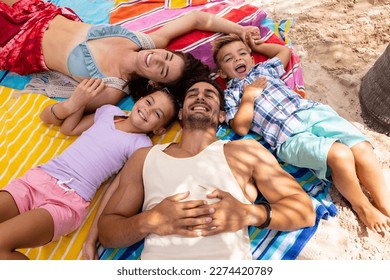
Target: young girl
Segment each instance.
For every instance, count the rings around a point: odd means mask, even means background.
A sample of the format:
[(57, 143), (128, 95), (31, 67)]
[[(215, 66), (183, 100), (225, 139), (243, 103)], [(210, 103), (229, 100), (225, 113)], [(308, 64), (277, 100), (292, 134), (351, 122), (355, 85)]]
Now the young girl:
[[(69, 113), (62, 129), (73, 135), (82, 134), (62, 154), (47, 162), (29, 170), (21, 177), (14, 180), (0, 191), (0, 259), (27, 259), (27, 257), (15, 249), (22, 248), (29, 248), (43, 245), (62, 236), (70, 233), (78, 228), (87, 215), (89, 203), (102, 183), (114, 174), (118, 172), (131, 154), (137, 149), (142, 147), (151, 146), (151, 139), (145, 134), (151, 132), (160, 134), (165, 132), (165, 128), (178, 112), (174, 97), (164, 90), (158, 90), (137, 101), (129, 115), (113, 105), (105, 105), (99, 108), (94, 115), (83, 116), (82, 111), (89, 100), (100, 93), (106, 87), (101, 79), (92, 79), (82, 81), (74, 93), (75, 97), (63, 102), (72, 110), (55, 110), (57, 106), (51, 107), (59, 119)], [(47, 110), (40, 115), (44, 121)]]

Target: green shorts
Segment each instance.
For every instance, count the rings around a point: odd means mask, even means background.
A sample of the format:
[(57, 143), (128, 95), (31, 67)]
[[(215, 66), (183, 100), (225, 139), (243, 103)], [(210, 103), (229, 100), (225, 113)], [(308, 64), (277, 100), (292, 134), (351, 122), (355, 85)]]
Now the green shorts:
[(328, 105), (319, 105), (309, 109), (300, 111), (296, 114), (303, 120), (303, 125), (301, 129), (288, 138), (276, 151), (278, 157), (285, 162), (300, 167), (309, 168), (314, 171), (318, 178), (325, 179), (330, 173), (328, 171), (327, 160), (328, 152), (335, 141), (339, 142), (351, 147), (361, 142), (369, 141), (367, 137), (363, 134), (351, 123), (340, 116)]

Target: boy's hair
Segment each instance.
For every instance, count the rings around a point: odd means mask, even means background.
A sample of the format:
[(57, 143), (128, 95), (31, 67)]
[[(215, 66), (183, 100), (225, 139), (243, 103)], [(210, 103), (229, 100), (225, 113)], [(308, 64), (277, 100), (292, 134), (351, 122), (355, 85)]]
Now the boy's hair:
[(218, 82), (208, 77), (201, 76), (195, 77), (189, 80), (184, 83), (182, 98), (182, 100), (183, 102), (187, 94), (187, 91), (195, 84), (201, 82), (205, 82), (211, 84), (217, 90), (220, 103), (220, 109), (221, 111), (225, 111), (224, 104), (224, 93), (221, 87), (218, 83)]
[[(179, 56), (184, 60), (184, 68), (180, 77), (176, 81), (169, 83), (164, 84), (160, 83), (162, 87), (178, 88), (174, 91), (180, 91), (181, 85), (181, 81), (185, 81), (195, 76), (208, 76), (211, 71), (209, 67), (201, 62), (201, 60), (195, 58), (192, 54), (179, 51), (172, 51), (172, 53)], [(130, 94), (133, 98), (135, 102), (136, 101), (143, 96), (145, 96), (145, 90), (149, 82), (149, 79), (133, 74), (129, 82), (126, 86), (128, 85), (130, 90)]]
[(234, 34), (226, 34), (228, 35), (223, 35), (214, 40), (211, 44), (212, 46), (213, 60), (219, 70), (220, 66), (218, 61), (217, 56), (222, 47), (236, 41), (243, 42), (241, 38), (238, 35)]

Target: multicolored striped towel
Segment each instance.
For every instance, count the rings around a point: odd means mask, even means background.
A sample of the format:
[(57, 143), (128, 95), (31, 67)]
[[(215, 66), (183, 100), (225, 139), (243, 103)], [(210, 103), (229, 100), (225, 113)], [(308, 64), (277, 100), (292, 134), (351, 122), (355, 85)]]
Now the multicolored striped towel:
[(165, 0), (165, 5), (164, 5), (166, 9), (179, 9), (184, 8), (190, 6), (195, 6), (202, 5), (213, 1), (207, 0)]

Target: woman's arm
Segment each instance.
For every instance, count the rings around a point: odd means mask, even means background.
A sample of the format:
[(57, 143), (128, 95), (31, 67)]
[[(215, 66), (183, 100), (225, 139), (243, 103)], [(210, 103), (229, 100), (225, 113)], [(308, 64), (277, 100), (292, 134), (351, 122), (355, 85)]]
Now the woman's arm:
[(159, 29), (149, 34), (153, 40), (157, 48), (164, 48), (175, 38), (194, 30), (211, 31), (209, 32), (233, 33), (239, 35), (244, 41), (246, 33), (250, 32), (259, 33), (258, 27), (252, 26), (243, 26), (219, 16), (210, 13), (199, 11), (192, 11), (168, 23)]

